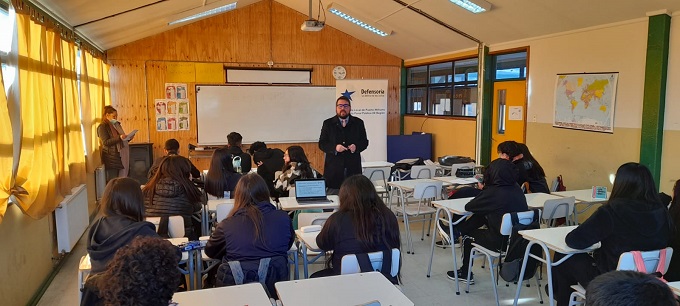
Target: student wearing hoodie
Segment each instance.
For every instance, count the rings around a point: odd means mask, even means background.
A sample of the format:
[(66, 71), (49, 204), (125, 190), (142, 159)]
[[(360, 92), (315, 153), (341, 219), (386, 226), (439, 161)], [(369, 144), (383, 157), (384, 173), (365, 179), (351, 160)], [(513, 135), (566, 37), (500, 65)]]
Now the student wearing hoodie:
[[(500, 227), (503, 215), (506, 213), (527, 211), (528, 207), (525, 196), (517, 183), (518, 171), (516, 167), (511, 161), (499, 158), (489, 164), (484, 175), (484, 182), (482, 191), (465, 206), (466, 211), (473, 213), (470, 218), (456, 226), (463, 238), (463, 263), (457, 272), (459, 280), (465, 282), (467, 277), (470, 252), (472, 248), (472, 241), (493, 250), (497, 250), (501, 248), (503, 241), (503, 237), (500, 233)], [(455, 279), (454, 271), (448, 271), (447, 276), (451, 279)], [(471, 276), (471, 285), (475, 279)], [(486, 230), (482, 228), (486, 224)]]
[[(576, 249), (583, 249), (601, 241), (601, 247), (595, 251), (592, 257), (586, 253), (574, 255), (559, 265), (553, 268), (553, 284), (557, 305), (568, 305), (571, 292), (570, 286), (579, 283), (585, 287), (597, 276), (616, 269), (619, 257), (622, 253), (630, 251), (648, 251), (668, 247), (672, 232), (672, 224), (668, 211), (659, 199), (655, 183), (649, 170), (643, 165), (631, 162), (621, 165), (617, 171), (610, 198), (607, 203), (596, 210), (593, 215), (566, 236), (566, 244), (570, 247)], [(565, 256), (556, 253), (553, 263)]]
[(243, 138), (241, 134), (237, 132), (232, 132), (227, 135), (228, 145), (227, 144), (228, 153), (235, 157), (237, 156), (241, 158), (240, 165), (241, 167), (240, 172), (237, 168), (238, 173), (246, 174), (250, 172), (252, 165), (251, 158), (251, 154), (245, 153), (242, 149), (242, 140)]
[(93, 223), (88, 233), (87, 248), (91, 263), (91, 274), (99, 273), (105, 270), (107, 263), (111, 260), (118, 249), (129, 244), (136, 236), (151, 236), (158, 237), (155, 227), (152, 223), (144, 221), (144, 200), (140, 185), (136, 180), (129, 178), (114, 178), (107, 184), (102, 197), (102, 205), (103, 217)]
[(249, 149), (250, 154), (253, 156), (253, 160), (257, 166), (257, 174), (261, 176), (266, 182), (270, 192), (270, 194), (274, 194), (274, 185), (275, 173), (283, 168), (284, 164), (284, 153), (281, 149), (275, 148), (267, 148), (266, 144), (260, 140), (252, 144)]

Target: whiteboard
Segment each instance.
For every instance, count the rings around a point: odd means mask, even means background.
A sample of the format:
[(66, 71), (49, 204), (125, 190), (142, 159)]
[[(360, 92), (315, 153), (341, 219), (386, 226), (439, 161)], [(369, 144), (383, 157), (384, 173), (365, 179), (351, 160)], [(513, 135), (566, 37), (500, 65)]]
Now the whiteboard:
[(267, 143), (289, 143), (318, 142), (322, 124), (324, 120), (335, 115), (335, 87), (268, 86), (196, 85), (197, 115), (197, 137), (199, 145), (218, 145), (227, 143), (227, 134), (234, 131), (239, 132), (243, 137), (243, 143), (251, 143), (257, 141), (263, 141)]

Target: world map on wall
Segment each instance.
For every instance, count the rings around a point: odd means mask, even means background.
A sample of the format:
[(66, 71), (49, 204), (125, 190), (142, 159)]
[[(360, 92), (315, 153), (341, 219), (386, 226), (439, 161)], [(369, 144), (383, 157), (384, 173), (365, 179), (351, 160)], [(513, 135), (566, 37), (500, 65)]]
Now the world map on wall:
[(555, 95), (555, 114), (553, 126), (558, 127), (613, 133), (613, 128), (615, 103), (618, 73), (605, 73), (601, 74), (576, 74), (558, 75), (556, 84)]

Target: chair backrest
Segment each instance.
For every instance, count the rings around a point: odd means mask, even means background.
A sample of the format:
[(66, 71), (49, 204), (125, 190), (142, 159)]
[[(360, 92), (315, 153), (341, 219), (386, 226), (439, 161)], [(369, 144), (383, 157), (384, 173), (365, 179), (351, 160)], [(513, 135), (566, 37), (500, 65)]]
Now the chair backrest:
[(416, 166), (412, 166), (410, 174), (412, 179), (429, 179), (435, 176), (436, 171), (438, 166), (434, 165), (418, 165)]
[[(634, 258), (632, 252), (626, 252), (620, 255), (617, 270), (626, 270), (650, 273), (656, 272), (660, 259), (660, 250), (655, 250), (651, 251), (647, 251), (641, 252), (642, 257), (645, 264), (646, 271), (638, 271), (635, 264)], [(665, 248), (666, 252), (666, 260), (661, 272), (664, 275), (668, 270), (673, 251), (674, 250), (670, 247)]]
[(542, 219), (545, 220), (552, 220), (558, 218), (563, 218), (571, 216), (574, 211), (575, 199), (574, 195), (570, 197), (567, 197), (558, 199), (554, 199), (546, 200), (544, 203)]
[(363, 175), (367, 177), (376, 185), (386, 187), (387, 183), (389, 179), (391, 168), (389, 167), (381, 167), (377, 168), (364, 168)]
[(311, 213), (301, 212), (298, 216), (298, 229), (304, 226), (313, 225), (319, 225), (323, 226), (323, 225), (332, 213), (333, 212), (315, 213)]
[[(172, 238), (177, 238), (184, 237), (185, 233), (184, 222), (184, 218), (181, 216), (170, 216), (168, 224), (168, 235)], [(153, 223), (158, 231), (159, 226), (161, 217), (146, 217), (146, 221)]]
[(470, 162), (468, 163), (463, 163), (455, 164), (451, 165), (451, 175), (454, 176), (455, 176), (456, 171), (460, 168), (469, 168), (474, 169), (476, 165), (474, 162)]
[(216, 212), (216, 222), (218, 223), (227, 218), (227, 217), (233, 209), (234, 207), (234, 203), (221, 203), (217, 205)]
[[(538, 213), (540, 219), (541, 210), (528, 210), (530, 211), (521, 212), (517, 213), (518, 217), (520, 223), (524, 225), (529, 225), (533, 220), (535, 213)], [(504, 214), (502, 219), (500, 231), (501, 235), (506, 236), (510, 235), (512, 232), (512, 227), (511, 214), (509, 213)]]
[[(350, 254), (343, 256), (341, 262), (341, 274), (349, 274), (360, 273), (361, 271), (358, 260), (355, 254)], [(368, 253), (369, 260), (375, 271), (381, 271), (383, 259), (383, 251)], [(392, 256), (390, 276), (396, 277), (399, 272), (400, 260), (400, 253), (399, 249), (395, 248), (392, 251)]]
[(414, 190), (413, 197), (416, 199), (439, 199), (441, 196), (442, 187), (443, 181), (437, 181), (435, 182), (425, 182), (416, 184)]

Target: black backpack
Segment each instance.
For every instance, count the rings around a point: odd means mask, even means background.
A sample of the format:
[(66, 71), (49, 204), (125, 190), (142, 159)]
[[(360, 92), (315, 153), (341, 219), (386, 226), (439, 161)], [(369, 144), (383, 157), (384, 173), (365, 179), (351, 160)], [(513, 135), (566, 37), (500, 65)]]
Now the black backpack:
[[(524, 230), (536, 229), (540, 228), (539, 219), (539, 213), (535, 212), (531, 224), (524, 225), (519, 222), (518, 213), (511, 213), (512, 231), (509, 239), (508, 250), (503, 261), (499, 265), (499, 274), (501, 278), (507, 282), (518, 282), (526, 248), (530, 242), (524, 238), (517, 232)], [(534, 276), (538, 267), (538, 261), (532, 257), (528, 257), (526, 268), (523, 280), (527, 280)], [(538, 244), (531, 247), (530, 253), (540, 257), (543, 251)]]

